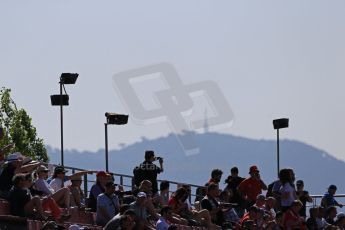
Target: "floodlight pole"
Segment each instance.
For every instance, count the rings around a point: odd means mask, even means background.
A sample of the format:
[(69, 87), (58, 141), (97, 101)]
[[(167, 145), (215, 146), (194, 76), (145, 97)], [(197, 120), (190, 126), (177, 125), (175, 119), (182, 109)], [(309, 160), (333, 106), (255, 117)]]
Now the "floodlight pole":
[(105, 156), (106, 168), (106, 172), (108, 172), (108, 127), (107, 129), (108, 125), (107, 123), (104, 123), (105, 129)]
[(62, 90), (63, 84), (61, 78), (60, 79), (60, 83), (59, 81), (60, 87), (60, 122), (61, 138), (61, 165), (64, 166), (64, 156), (63, 139), (63, 105)]
[(280, 164), (280, 158), (279, 143), (279, 129), (277, 129), (277, 171), (278, 177), (279, 179)]

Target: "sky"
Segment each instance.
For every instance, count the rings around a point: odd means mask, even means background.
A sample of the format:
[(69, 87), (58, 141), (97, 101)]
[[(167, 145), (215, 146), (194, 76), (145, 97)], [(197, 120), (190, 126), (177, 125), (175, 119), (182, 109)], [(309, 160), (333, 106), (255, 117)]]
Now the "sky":
[[(231, 1), (227, 0), (211, 1), (193, 0), (157, 1), (90, 1), (86, 0), (34, 1), (24, 1), (2, 0), (0, 4), (0, 69), (0, 86), (12, 88), (12, 96), (18, 106), (26, 109), (31, 116), (39, 134), (49, 146), (60, 147), (59, 109), (50, 105), (49, 95), (59, 93), (58, 79), (62, 72), (80, 73), (76, 85), (65, 85), (70, 98), (70, 106), (64, 109), (65, 148), (94, 151), (104, 147), (104, 133), (105, 111), (130, 114), (129, 125), (109, 127), (109, 148), (118, 148), (146, 138), (150, 139), (166, 135), (174, 130), (167, 120), (155, 119), (151, 122), (135, 119), (119, 92), (120, 85), (114, 86), (113, 76), (126, 71), (164, 63), (174, 68), (183, 85), (191, 85), (202, 82), (214, 82), (218, 87), (232, 112), (230, 124), (222, 126), (216, 131), (256, 139), (276, 139), (271, 120), (287, 116), (290, 120), (290, 127), (280, 131), (281, 138), (299, 140), (326, 151), (335, 157), (345, 160), (345, 143), (343, 139), (345, 110), (343, 102), (345, 95), (343, 88), (345, 84), (345, 2), (341, 0), (324, 1), (318, 0), (293, 0)], [(136, 92), (142, 104), (149, 109), (162, 107), (156, 99), (156, 91), (170, 88), (158, 75), (142, 81), (134, 81)], [(196, 101), (184, 116), (189, 127), (191, 119), (213, 116), (212, 104)]]

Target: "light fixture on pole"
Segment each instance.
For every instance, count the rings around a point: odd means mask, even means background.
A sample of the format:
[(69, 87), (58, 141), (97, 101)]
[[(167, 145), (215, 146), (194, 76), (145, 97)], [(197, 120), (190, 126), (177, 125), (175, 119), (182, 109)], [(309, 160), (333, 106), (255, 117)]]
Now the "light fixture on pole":
[(278, 176), (279, 178), (280, 164), (280, 160), (279, 143), (279, 129), (285, 128), (289, 127), (289, 119), (287, 118), (280, 118), (282, 119), (277, 119), (273, 120), (273, 126), (277, 131), (277, 170)]
[[(68, 106), (69, 104), (69, 97), (65, 89), (64, 85), (69, 84), (75, 84), (79, 74), (75, 73), (62, 73), (60, 77), (60, 82), (59, 80), (60, 88), (60, 94), (56, 95), (51, 95), (51, 102), (52, 106), (60, 106), (60, 121), (61, 141), (61, 164), (63, 167), (64, 163), (64, 157), (63, 138), (63, 106)], [(62, 93), (63, 89), (65, 94)]]
[(128, 115), (124, 115), (115, 113), (111, 113), (107, 112), (106, 114), (105, 112), (106, 122), (105, 124), (104, 122), (105, 128), (105, 157), (106, 169), (107, 173), (109, 171), (108, 158), (108, 130), (107, 126), (110, 125), (124, 125), (128, 123)]

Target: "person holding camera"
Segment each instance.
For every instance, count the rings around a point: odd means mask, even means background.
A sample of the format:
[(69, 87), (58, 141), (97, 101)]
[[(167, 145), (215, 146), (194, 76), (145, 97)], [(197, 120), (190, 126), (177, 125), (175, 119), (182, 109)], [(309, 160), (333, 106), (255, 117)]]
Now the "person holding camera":
[[(150, 150), (146, 150), (148, 151), (145, 151), (145, 161), (138, 166), (133, 170), (134, 178), (134, 184), (138, 187), (139, 187), (141, 182), (145, 180), (149, 180), (152, 184), (152, 192), (153, 196), (157, 194), (158, 190), (158, 186), (157, 179), (158, 174), (163, 172), (163, 158), (159, 157), (156, 157), (154, 151)], [(155, 161), (158, 160), (160, 165), (159, 168), (156, 164), (152, 163)]]
[(254, 165), (250, 167), (249, 171), (250, 177), (245, 179), (239, 184), (238, 189), (239, 194), (242, 196), (245, 201), (246, 205), (246, 209), (248, 210), (248, 208), (254, 205), (256, 201), (258, 195), (262, 193), (262, 190), (267, 190), (267, 186), (266, 185), (261, 179), (258, 168), (258, 167)]

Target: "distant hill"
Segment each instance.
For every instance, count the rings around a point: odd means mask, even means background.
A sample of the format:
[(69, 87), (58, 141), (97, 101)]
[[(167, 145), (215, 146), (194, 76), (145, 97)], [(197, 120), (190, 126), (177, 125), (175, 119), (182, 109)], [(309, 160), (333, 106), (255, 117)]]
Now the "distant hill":
[[(276, 160), (276, 141), (272, 140), (257, 140), (234, 136), (229, 134), (209, 133), (203, 134), (195, 134), (196, 141), (200, 148), (200, 153), (192, 156), (186, 156), (182, 150), (174, 134), (152, 140), (144, 139), (129, 146), (125, 146), (120, 150), (113, 150), (109, 152), (109, 163), (111, 171), (119, 173), (132, 175), (132, 169), (143, 160), (144, 154), (144, 150), (151, 149), (155, 150), (157, 156), (164, 156), (165, 172), (158, 178), (203, 185), (209, 179), (212, 168), (219, 168), (223, 170), (224, 174), (222, 180), (222, 184), (229, 172), (231, 167), (235, 165), (239, 167), (241, 176), (246, 177), (248, 174), (248, 169), (250, 165), (255, 164), (259, 167), (263, 179), (267, 184), (273, 181), (277, 177)], [(323, 194), (329, 184), (336, 184), (340, 193), (344, 193), (345, 187), (345, 182), (341, 175), (345, 175), (345, 163), (333, 157), (324, 151), (298, 141), (288, 140), (281, 140), (281, 152), (280, 150), (281, 167), (290, 167), (294, 168), (297, 179), (301, 179), (305, 181), (305, 187), (313, 194)], [(95, 152), (79, 152), (75, 150), (65, 150), (65, 165), (82, 168), (99, 170), (105, 168), (104, 155), (104, 149)], [(59, 163), (60, 158), (60, 154), (59, 150), (48, 147), (48, 152), (52, 163)]]

